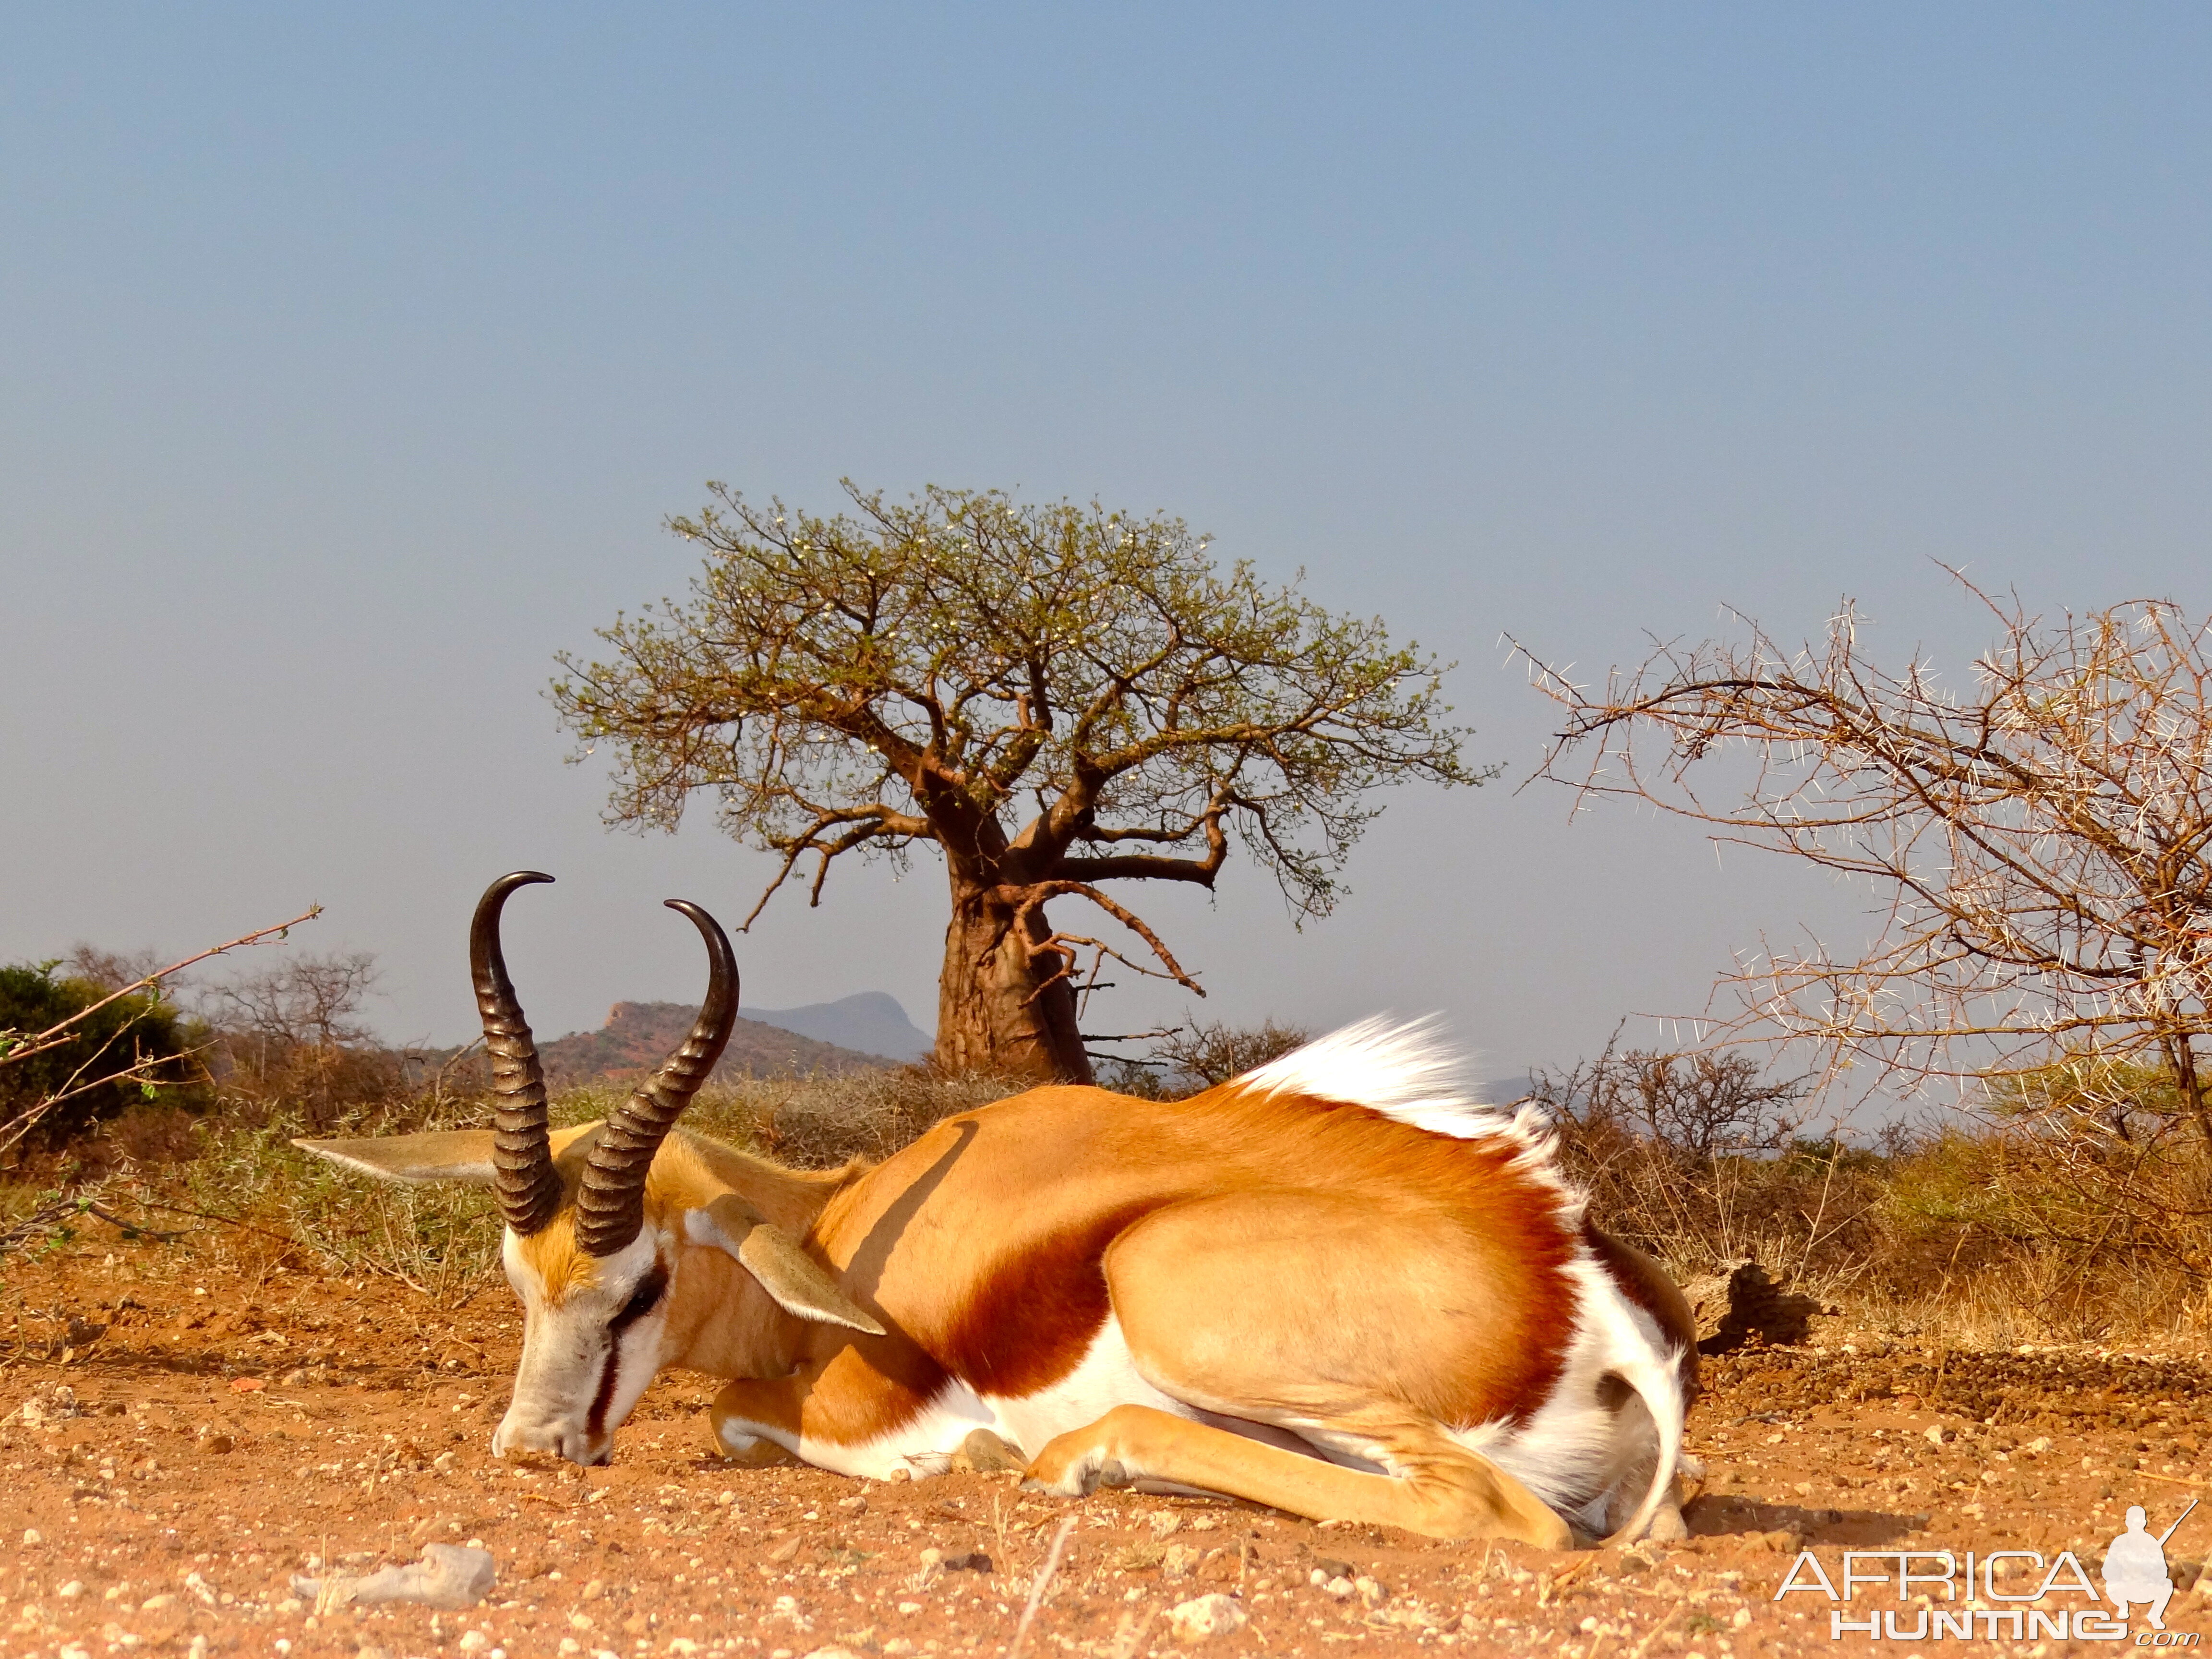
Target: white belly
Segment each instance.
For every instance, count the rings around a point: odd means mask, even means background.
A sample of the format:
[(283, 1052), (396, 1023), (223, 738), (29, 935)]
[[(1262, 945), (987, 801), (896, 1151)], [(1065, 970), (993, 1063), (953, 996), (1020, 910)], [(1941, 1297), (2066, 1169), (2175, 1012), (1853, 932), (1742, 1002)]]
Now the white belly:
[(1119, 1405), (1142, 1405), (1194, 1420), (1221, 1421), (1163, 1393), (1138, 1373), (1117, 1319), (1110, 1314), (1079, 1363), (1065, 1377), (1036, 1393), (1018, 1398), (979, 1395), (957, 1380), (947, 1381), (921, 1414), (896, 1430), (864, 1443), (842, 1444), (827, 1443), (735, 1419), (724, 1422), (721, 1438), (732, 1454), (742, 1452), (756, 1437), (772, 1440), (812, 1465), (855, 1477), (884, 1480), (899, 1469), (915, 1476), (944, 1473), (967, 1437), (978, 1428), (988, 1430), (1031, 1458), (1056, 1436), (1088, 1425)]

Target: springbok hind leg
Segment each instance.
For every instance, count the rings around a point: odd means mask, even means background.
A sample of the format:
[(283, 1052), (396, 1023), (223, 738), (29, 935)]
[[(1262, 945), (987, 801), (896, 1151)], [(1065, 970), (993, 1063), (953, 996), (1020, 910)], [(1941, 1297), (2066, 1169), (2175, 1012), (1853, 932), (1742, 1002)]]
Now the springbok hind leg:
[(1389, 1475), (1358, 1472), (1146, 1407), (1127, 1405), (1048, 1443), (1029, 1468), (1030, 1483), (1066, 1496), (1082, 1496), (1098, 1486), (1150, 1479), (1221, 1492), (1313, 1518), (1382, 1524), (1443, 1539), (1504, 1538), (1556, 1550), (1571, 1547), (1568, 1525), (1515, 1478), (1437, 1433), (1431, 1437), (1403, 1423), (1389, 1437), (1407, 1473)]

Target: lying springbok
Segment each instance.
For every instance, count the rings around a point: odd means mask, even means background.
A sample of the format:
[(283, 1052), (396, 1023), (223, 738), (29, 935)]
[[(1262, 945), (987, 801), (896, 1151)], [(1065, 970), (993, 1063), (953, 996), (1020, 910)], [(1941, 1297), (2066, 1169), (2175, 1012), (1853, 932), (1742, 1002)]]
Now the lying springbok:
[(1358, 1024), (1191, 1099), (1159, 1103), (1081, 1086), (1044, 1087), (949, 1118), (880, 1165), (795, 1172), (673, 1127), (728, 1040), (738, 988), (728, 940), (704, 909), (674, 900), (707, 941), (710, 987), (689, 1040), (607, 1121), (549, 1133), (544, 1077), (499, 946), (501, 907), (517, 887), (551, 878), (525, 871), (495, 882), (475, 913), (471, 953), (497, 1099), (494, 1129), (295, 1144), (384, 1179), (490, 1183), (505, 1215), (504, 1267), (526, 1310), (520, 1371), (492, 1449), (549, 1451), (582, 1464), (606, 1462), (615, 1431), (660, 1369), (676, 1365), (728, 1379), (710, 1413), (724, 1455), (752, 1462), (784, 1452), (854, 1477), (939, 1473), (978, 1428), (1020, 1449), (1032, 1484), (1067, 1496), (1135, 1481), (1237, 1496), (1311, 1517), (1382, 1523), (1443, 1538), (1504, 1537), (1565, 1548), (1572, 1516), (1589, 1533), (1681, 1534), (1674, 1482), (1696, 1358), (1688, 1308), (1656, 1264), (1591, 1226), (1555, 1169), (1540, 1118), (1475, 1106), (1440, 1085), (1447, 1061), (1414, 1028)]

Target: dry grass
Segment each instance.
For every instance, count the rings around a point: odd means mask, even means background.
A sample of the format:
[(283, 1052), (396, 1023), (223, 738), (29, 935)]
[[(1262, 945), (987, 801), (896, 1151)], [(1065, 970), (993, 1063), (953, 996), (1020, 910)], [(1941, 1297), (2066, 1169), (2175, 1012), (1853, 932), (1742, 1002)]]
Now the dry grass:
[[(2033, 1119), (1962, 1126), (1870, 1150), (1797, 1139), (1771, 1155), (1691, 1151), (1613, 1121), (1569, 1125), (1564, 1155), (1601, 1224), (1655, 1254), (1682, 1279), (1750, 1256), (1786, 1284), (1844, 1307), (1859, 1326), (1986, 1347), (2029, 1341), (2133, 1340), (2212, 1329), (2212, 1160), (2189, 1138), (2085, 1146)], [(92, 1139), (0, 1187), (0, 1249), (23, 1250), (127, 1224), (181, 1234), (173, 1246), (196, 1263), (257, 1280), (274, 1267), (392, 1279), (451, 1307), (495, 1281), (500, 1224), (488, 1195), (477, 1188), (389, 1186), (350, 1176), (289, 1146), (303, 1123), (281, 1109), (259, 1123), (151, 1108), (116, 1120)], [(1016, 1092), (1012, 1081), (898, 1070), (817, 1079), (757, 1080), (702, 1091), (687, 1126), (802, 1168), (888, 1156), (945, 1116)], [(487, 1104), (434, 1093), (355, 1109), (330, 1133), (368, 1134), (483, 1124)], [(604, 1116), (618, 1092), (587, 1088), (556, 1097), (557, 1122)]]
[(1777, 1279), (1840, 1307), (1858, 1324), (1906, 1335), (1947, 1335), (1967, 1346), (2012, 1346), (2028, 1340), (2091, 1341), (2212, 1329), (2212, 1296), (2205, 1289), (2212, 1257), (2212, 1158), (2185, 1138), (2166, 1143), (2150, 1158), (2136, 1149), (2085, 1147), (2031, 1124), (1969, 1123), (1874, 1149), (1801, 1140), (1775, 1155), (1692, 1157), (1645, 1138), (1568, 1136), (1566, 1161), (1592, 1194), (1591, 1213), (1604, 1225), (1656, 1255), (1681, 1279), (1747, 1257), (1759, 1261)]
[[(150, 1232), (175, 1233), (197, 1261), (258, 1281), (273, 1267), (392, 1279), (449, 1308), (470, 1298), (496, 1278), (500, 1222), (489, 1195), (480, 1188), (447, 1185), (407, 1186), (370, 1182), (301, 1152), (289, 1143), (295, 1134), (368, 1135), (480, 1126), (490, 1121), (488, 1103), (434, 1092), (354, 1107), (335, 1122), (277, 1104), (245, 1121), (237, 1115), (197, 1117), (167, 1108), (128, 1113), (64, 1154), (18, 1170), (0, 1189), (0, 1235), (15, 1225), (15, 1249), (29, 1249), (115, 1228), (118, 1218)], [(915, 1069), (814, 1079), (756, 1080), (702, 1091), (684, 1120), (687, 1127), (802, 1168), (889, 1156), (945, 1115), (1004, 1097), (1021, 1085), (977, 1076), (944, 1080)], [(621, 1101), (620, 1090), (588, 1088), (563, 1092), (552, 1103), (556, 1122), (574, 1123), (603, 1116)]]

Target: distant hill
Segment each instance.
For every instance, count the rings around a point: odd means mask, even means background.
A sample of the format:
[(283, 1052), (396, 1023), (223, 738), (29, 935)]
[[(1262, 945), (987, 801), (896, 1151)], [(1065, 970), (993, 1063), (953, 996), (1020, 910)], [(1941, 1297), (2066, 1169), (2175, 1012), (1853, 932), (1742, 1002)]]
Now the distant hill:
[(883, 992), (866, 992), (833, 1001), (782, 1010), (748, 1008), (749, 1018), (823, 1043), (903, 1061), (920, 1060), (933, 1048), (933, 1038), (912, 1024), (900, 1003)]
[[(693, 1005), (668, 1002), (618, 1002), (611, 1009), (606, 1024), (597, 1031), (571, 1034), (538, 1046), (549, 1084), (556, 1089), (596, 1082), (633, 1080), (659, 1064), (683, 1042), (697, 1012)], [(829, 1043), (758, 1019), (739, 1017), (715, 1074), (716, 1079), (848, 1072), (884, 1067), (896, 1063), (890, 1057)]]

